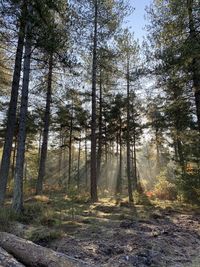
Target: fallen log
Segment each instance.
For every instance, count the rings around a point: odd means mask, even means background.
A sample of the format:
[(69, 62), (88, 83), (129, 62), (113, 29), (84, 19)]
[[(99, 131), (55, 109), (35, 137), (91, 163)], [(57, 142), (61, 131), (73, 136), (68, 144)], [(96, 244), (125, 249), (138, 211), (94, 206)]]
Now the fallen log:
[(4, 232), (0, 232), (0, 246), (9, 253), (14, 256), (14, 257), (25, 265), (27, 265), (31, 267), (85, 267), (89, 267), (89, 265), (88, 264), (84, 262), (65, 255), (44, 247), (37, 245), (30, 241), (23, 239), (12, 234), (11, 234)]
[(4, 249), (0, 248), (0, 267), (2, 266), (3, 267), (25, 267), (24, 265), (20, 263), (11, 255), (7, 253)]

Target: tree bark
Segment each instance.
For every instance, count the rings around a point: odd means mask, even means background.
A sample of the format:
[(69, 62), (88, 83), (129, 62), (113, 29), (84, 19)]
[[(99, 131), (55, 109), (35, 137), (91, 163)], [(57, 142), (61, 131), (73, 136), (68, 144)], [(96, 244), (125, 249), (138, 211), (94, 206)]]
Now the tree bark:
[(100, 89), (99, 100), (99, 129), (98, 142), (98, 146), (97, 163), (97, 181), (99, 181), (101, 173), (101, 167), (102, 151), (102, 84), (101, 69), (100, 71), (100, 84), (99, 91)]
[(70, 188), (71, 184), (71, 175), (72, 159), (72, 140), (73, 128), (73, 124), (74, 108), (74, 103), (72, 98), (71, 112), (70, 125), (69, 141), (69, 154), (68, 169), (68, 188)]
[(85, 130), (85, 180), (86, 190), (88, 187), (88, 157), (87, 154), (88, 156), (87, 147), (87, 127)]
[(19, 262), (11, 255), (6, 251), (0, 247), (0, 266), (5, 267), (25, 267), (24, 265)]
[(17, 136), (15, 136), (14, 144), (13, 153), (12, 166), (11, 175), (11, 179), (13, 179), (15, 174), (15, 162), (16, 158), (17, 144)]
[(49, 62), (48, 81), (47, 89), (46, 102), (46, 107), (45, 112), (44, 123), (43, 138), (40, 156), (40, 161), (39, 170), (36, 188), (36, 194), (41, 194), (43, 190), (43, 182), (45, 175), (45, 169), (47, 157), (48, 143), (49, 128), (50, 122), (50, 111), (51, 105), (52, 85), (52, 80), (53, 60), (53, 54), (51, 54), (49, 58)]
[[(23, 78), (22, 90), (21, 101), (19, 121), (19, 129), (18, 142), (16, 160), (16, 165), (14, 181), (14, 188), (13, 201), (12, 205), (14, 210), (18, 213), (20, 213), (23, 209), (23, 181), (24, 163), (25, 151), (26, 129), (26, 121), (28, 109), (28, 99), (29, 77), (30, 73), (31, 51), (31, 39), (30, 35), (31, 29), (31, 24), (29, 20), (27, 23), (26, 32), (25, 51), (24, 55)], [(28, 12), (32, 12), (30, 6)]]
[(81, 135), (80, 137), (78, 151), (78, 167), (77, 182), (77, 187), (79, 193), (80, 187), (80, 164), (81, 150)]
[(18, 237), (14, 235), (3, 232), (0, 232), (0, 246), (9, 253), (13, 255), (16, 259), (23, 263), (24, 265), (32, 267), (81, 267), (86, 266), (90, 266), (84, 262), (54, 251), (50, 249), (42, 247), (24, 239)]
[(137, 161), (136, 146), (136, 130), (134, 126), (134, 130), (133, 143), (133, 157), (134, 155), (133, 160), (134, 173), (135, 185), (135, 189), (137, 190), (138, 181), (137, 172)]
[(91, 199), (93, 202), (98, 201), (97, 188), (97, 165), (96, 144), (96, 90), (97, 70), (97, 31), (98, 11), (98, 0), (95, 0), (94, 5), (94, 27), (93, 48), (93, 56), (92, 77), (92, 111), (91, 132)]
[(18, 37), (18, 41), (16, 53), (14, 70), (12, 83), (11, 96), (9, 105), (7, 122), (7, 126), (4, 145), (2, 158), (1, 162), (0, 177), (0, 205), (4, 204), (6, 189), (8, 178), (9, 172), (10, 162), (12, 147), (13, 138), (15, 130), (16, 122), (16, 115), (17, 107), (18, 95), (20, 79), (20, 75), (22, 66), (22, 60), (24, 43), (25, 31), (25, 23), (24, 19), (25, 19), (24, 11), (22, 11), (20, 27)]
[(119, 170), (117, 178), (116, 193), (117, 194), (121, 194), (122, 192), (122, 120), (120, 115), (120, 122), (119, 137)]
[(127, 55), (127, 141), (126, 139), (127, 145), (127, 172), (128, 186), (128, 190), (129, 202), (133, 202), (132, 188), (131, 177), (131, 162), (130, 139), (130, 76), (130, 71), (129, 67), (130, 61), (129, 63), (129, 58)]

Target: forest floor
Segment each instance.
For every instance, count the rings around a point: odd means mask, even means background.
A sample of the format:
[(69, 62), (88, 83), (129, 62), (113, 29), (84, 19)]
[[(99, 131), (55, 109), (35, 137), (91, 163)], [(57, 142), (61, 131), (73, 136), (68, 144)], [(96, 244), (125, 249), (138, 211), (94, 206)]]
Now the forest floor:
[(26, 200), (26, 207), (25, 214), (20, 223), (14, 223), (10, 226), (9, 231), (17, 235), (31, 240), (36, 243), (85, 261), (96, 266), (111, 266), (115, 267), (130, 266), (134, 266), (143, 267), (147, 266), (160, 267), (200, 267), (200, 208), (175, 202), (154, 202), (143, 205), (138, 205), (130, 206), (124, 201), (117, 203), (115, 199), (103, 198), (97, 203), (93, 204), (83, 200), (73, 200), (69, 199), (63, 194), (59, 194), (48, 197), (43, 196)]

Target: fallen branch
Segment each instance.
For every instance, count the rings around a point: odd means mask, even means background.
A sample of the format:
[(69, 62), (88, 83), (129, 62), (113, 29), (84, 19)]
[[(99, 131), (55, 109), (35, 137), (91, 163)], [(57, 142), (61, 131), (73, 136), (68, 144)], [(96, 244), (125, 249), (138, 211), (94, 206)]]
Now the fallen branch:
[(25, 265), (27, 265), (31, 267), (85, 267), (89, 267), (89, 265), (84, 262), (54, 251), (50, 249), (37, 245), (30, 241), (23, 239), (11, 234), (3, 232), (0, 232), (0, 246), (9, 253), (14, 256), (14, 257)]
[(0, 266), (7, 267), (26, 267), (20, 263), (11, 255), (7, 253), (4, 249), (0, 248)]

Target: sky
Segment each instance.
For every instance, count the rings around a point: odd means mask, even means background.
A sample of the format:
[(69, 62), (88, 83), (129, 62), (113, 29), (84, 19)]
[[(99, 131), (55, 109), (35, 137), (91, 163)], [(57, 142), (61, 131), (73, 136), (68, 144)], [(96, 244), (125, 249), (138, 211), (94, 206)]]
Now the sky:
[(138, 38), (141, 44), (144, 36), (146, 35), (146, 32), (144, 28), (145, 24), (147, 24), (147, 22), (144, 17), (145, 15), (145, 7), (150, 5), (152, 1), (153, 0), (130, 0), (130, 2), (131, 6), (135, 8), (134, 13), (129, 16), (127, 20), (128, 20), (127, 26), (131, 27), (131, 29), (134, 33), (137, 40)]

